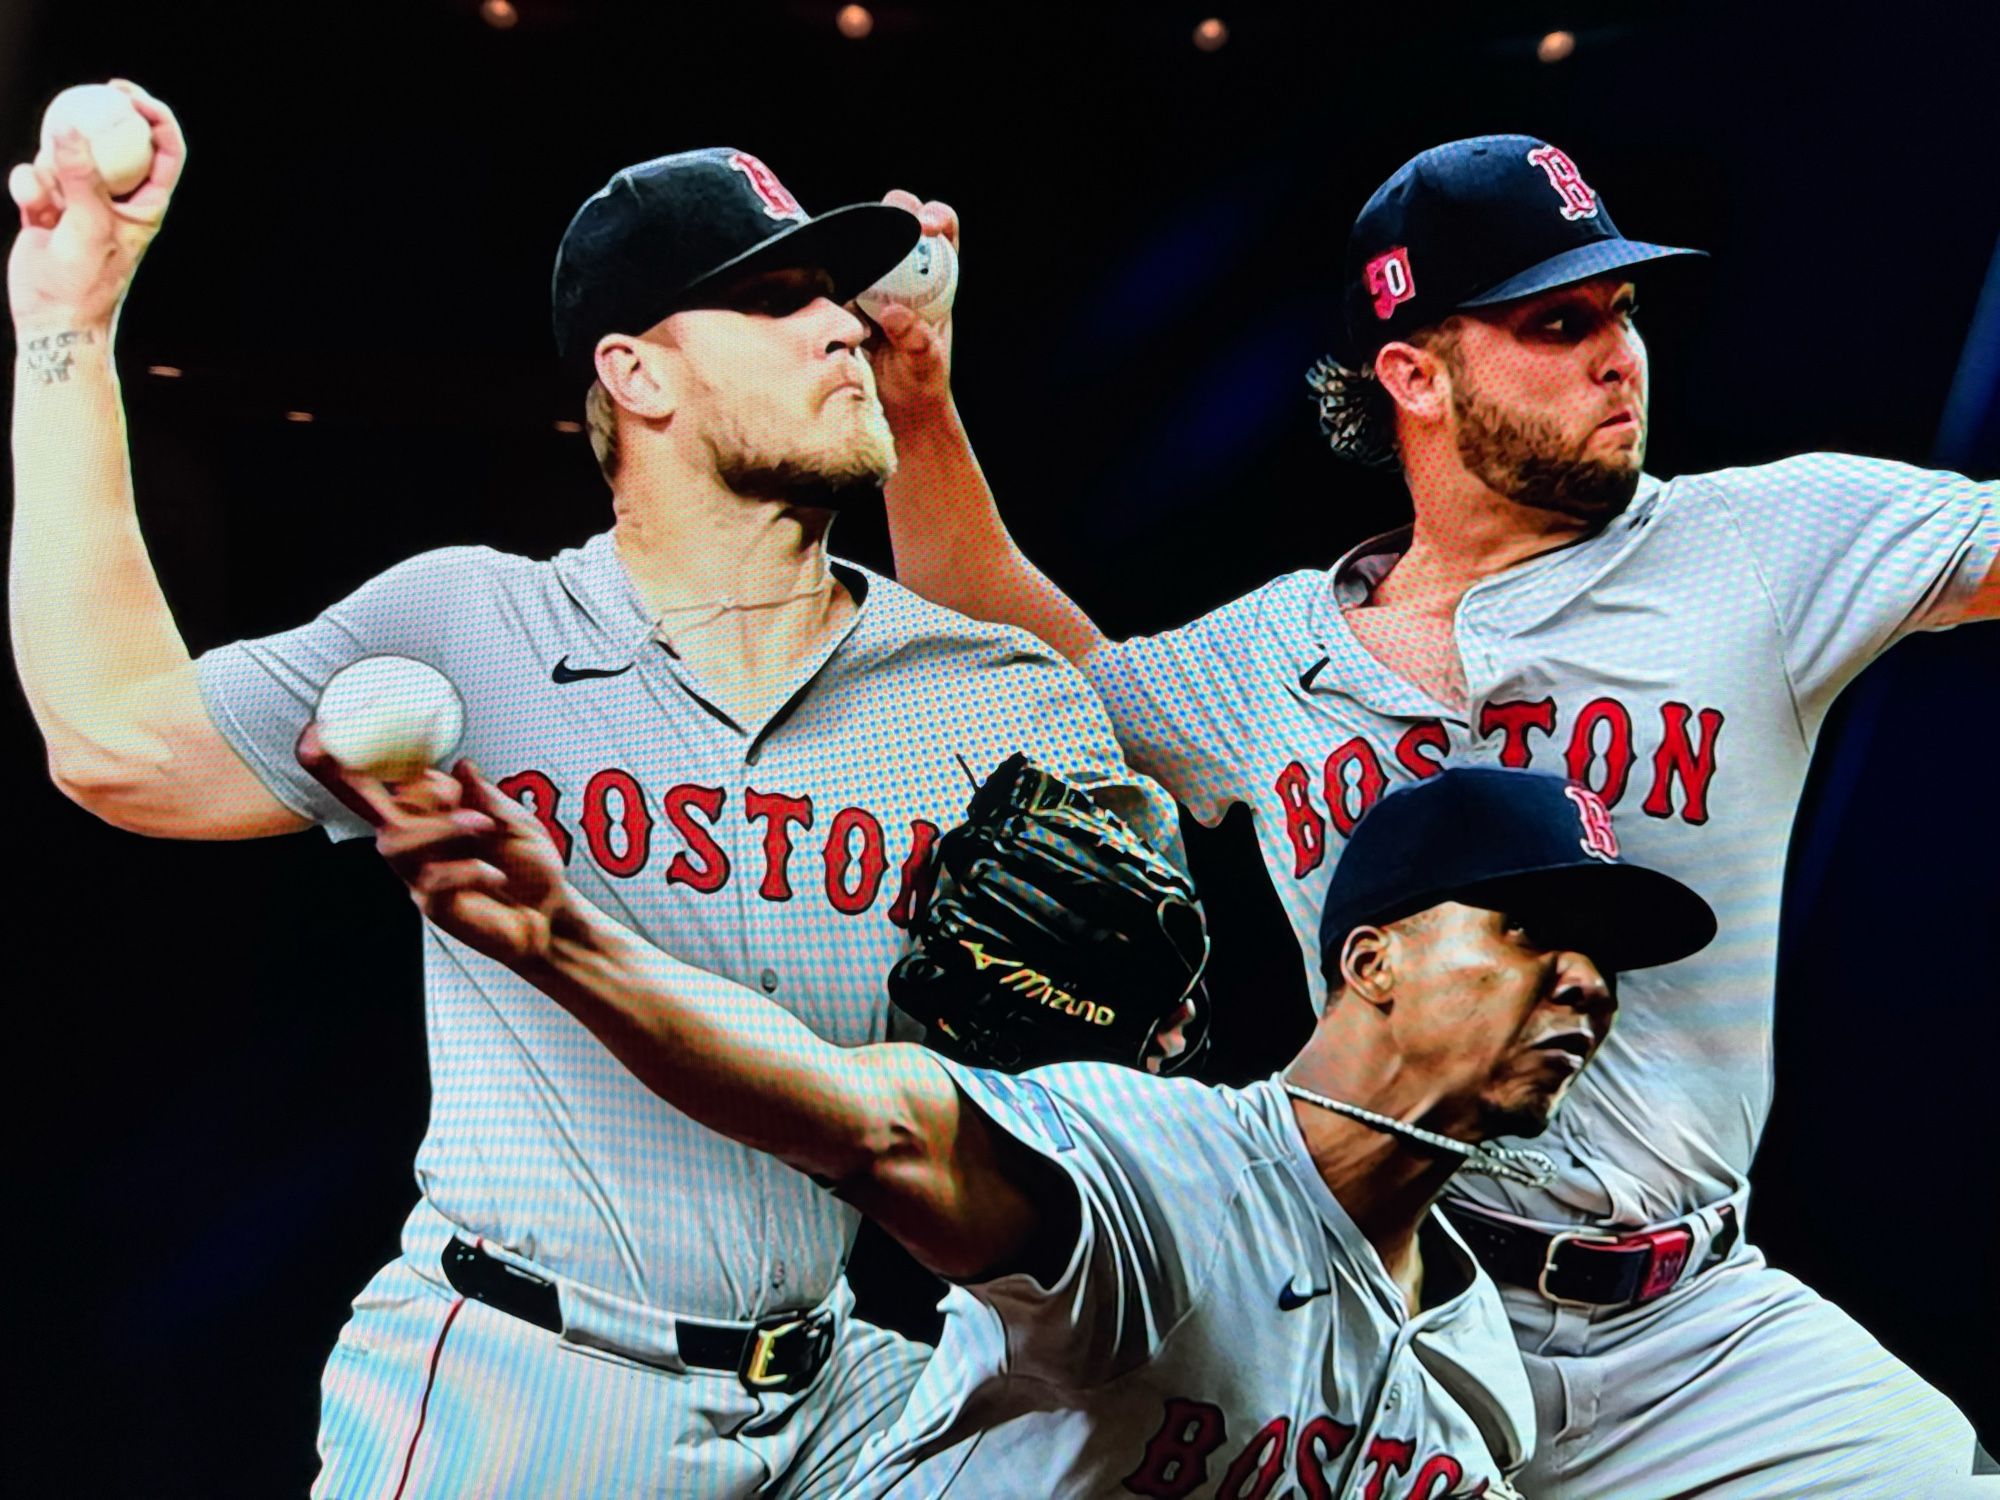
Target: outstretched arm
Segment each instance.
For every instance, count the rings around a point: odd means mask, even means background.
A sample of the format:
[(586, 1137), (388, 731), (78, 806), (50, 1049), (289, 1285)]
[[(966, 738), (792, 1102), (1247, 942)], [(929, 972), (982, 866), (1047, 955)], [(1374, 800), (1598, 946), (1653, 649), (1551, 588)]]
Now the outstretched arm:
[(537, 821), (465, 762), (451, 775), (434, 771), (391, 792), (369, 778), (344, 771), (327, 757), (310, 728), (300, 744), (300, 762), (378, 829), (378, 849), (408, 885), (422, 914), (444, 931), (513, 970), (576, 1016), (642, 1083), (693, 1120), (816, 1177), (875, 1219), (933, 1271), (962, 1280), (1042, 1265), (1051, 1205), (1063, 1201), (1044, 1181), (1056, 1172), (1013, 1145), (964, 1099), (945, 1071), (923, 1049), (891, 1043), (850, 1049), (831, 1045), (787, 1012), (749, 989), (675, 960), (605, 915), (569, 886), (556, 853)]
[[(882, 311), (882, 339), (871, 350), (881, 396), (896, 439), (898, 469), (884, 491), (898, 581), (926, 598), (971, 617), (1025, 628), (1071, 661), (1079, 662), (1107, 639), (1086, 613), (1024, 555), (1010, 534), (970, 444), (949, 387), (951, 322), (934, 327), (906, 308), (890, 306)], [(918, 214), (926, 233), (942, 234), (958, 245), (957, 215), (944, 203), (921, 203), (911, 193), (896, 191), (884, 200)]]
[(117, 315), (140, 258), (160, 227), (184, 157), (184, 143), (170, 110), (134, 85), (120, 84), (152, 126), (155, 154), (151, 177), (124, 200), (112, 201), (78, 132), (56, 139), (52, 158), (14, 167), (8, 185), (21, 219), (7, 270), (17, 349), (13, 423), (15, 501), (10, 560), (11, 639), (22, 686), (47, 746), (51, 776), (66, 794), (110, 822), (142, 832), (187, 837), (243, 837), (301, 829), (306, 821), (283, 806), (241, 762), (207, 717), (189, 655), (155, 576), (136, 514), (113, 346)]

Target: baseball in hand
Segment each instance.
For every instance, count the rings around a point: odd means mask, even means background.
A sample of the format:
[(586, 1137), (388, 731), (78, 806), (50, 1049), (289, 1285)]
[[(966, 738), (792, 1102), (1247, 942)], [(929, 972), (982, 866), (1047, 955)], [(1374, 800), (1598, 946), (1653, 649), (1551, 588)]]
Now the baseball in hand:
[(942, 235), (923, 235), (902, 262), (856, 298), (858, 305), (872, 318), (877, 318), (879, 307), (892, 302), (906, 305), (929, 323), (941, 324), (950, 313), (955, 294), (957, 275), (957, 255), (950, 241)]
[(463, 700), (450, 680), (427, 664), (404, 656), (382, 655), (362, 658), (335, 673), (324, 686), (315, 714), (320, 740), (333, 759), (348, 770), (373, 776), (386, 783), (401, 782), (445, 761), (458, 747), (467, 724)]
[(72, 126), (84, 134), (98, 170), (112, 196), (122, 196), (142, 185), (150, 173), (154, 154), (151, 125), (124, 92), (107, 84), (86, 84), (64, 89), (50, 104), (42, 121), (41, 148), (44, 159), (52, 158), (56, 133)]

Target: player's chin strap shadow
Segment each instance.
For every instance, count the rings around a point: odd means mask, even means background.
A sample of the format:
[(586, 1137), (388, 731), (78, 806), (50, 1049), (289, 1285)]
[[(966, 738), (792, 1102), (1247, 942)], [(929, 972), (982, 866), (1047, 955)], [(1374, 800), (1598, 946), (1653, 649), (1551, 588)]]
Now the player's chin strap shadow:
[(1316, 398), (1321, 428), (1336, 455), (1371, 468), (1392, 468), (1398, 465), (1392, 402), (1371, 369), (1353, 370), (1330, 356), (1322, 356), (1306, 374), (1306, 381)]
[(1501, 1147), (1489, 1142), (1470, 1143), (1309, 1091), (1286, 1080), (1282, 1086), (1290, 1096), (1389, 1133), (1399, 1134), (1461, 1157), (1464, 1169), (1506, 1179), (1532, 1187), (1545, 1187), (1554, 1181), (1557, 1170), (1554, 1160), (1545, 1153), (1534, 1149)]

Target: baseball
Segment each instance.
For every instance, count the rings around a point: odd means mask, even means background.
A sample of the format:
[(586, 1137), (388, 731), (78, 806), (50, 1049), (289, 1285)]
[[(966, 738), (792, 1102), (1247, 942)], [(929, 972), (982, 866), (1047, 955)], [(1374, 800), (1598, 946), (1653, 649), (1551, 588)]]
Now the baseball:
[(432, 666), (404, 656), (385, 655), (362, 658), (335, 673), (322, 691), (314, 718), (325, 750), (343, 767), (391, 783), (406, 780), (449, 757), (463, 738), (466, 722), (464, 704), (452, 682)]
[(924, 235), (900, 263), (855, 300), (870, 317), (876, 317), (881, 305), (900, 302), (934, 325), (948, 317), (956, 293), (957, 255), (949, 240), (941, 235)]
[(123, 196), (140, 186), (150, 174), (154, 154), (151, 125), (124, 92), (107, 84), (87, 84), (64, 89), (50, 104), (42, 121), (41, 144), (43, 156), (52, 158), (56, 132), (71, 126), (83, 132), (101, 177), (112, 196)]

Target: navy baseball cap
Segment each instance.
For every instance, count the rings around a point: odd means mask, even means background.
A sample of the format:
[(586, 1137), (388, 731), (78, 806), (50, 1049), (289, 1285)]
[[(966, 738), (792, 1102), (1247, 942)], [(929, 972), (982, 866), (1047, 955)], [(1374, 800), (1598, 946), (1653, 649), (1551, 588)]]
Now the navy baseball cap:
[(1321, 923), (1322, 965), (1332, 977), (1347, 935), (1357, 926), (1389, 923), (1449, 900), (1524, 916), (1562, 948), (1585, 953), (1606, 973), (1651, 967), (1684, 958), (1705, 946), (1718, 930), (1715, 915), (1702, 896), (1669, 875), (1622, 860), (1609, 813), (1596, 792), (1549, 774), (1489, 767), (1454, 767), (1386, 794), (1359, 820), (1334, 871)]
[(1442, 321), (1455, 311), (1506, 302), (1638, 263), (1703, 255), (1707, 252), (1627, 240), (1619, 234), (1605, 206), (1567, 154), (1547, 142), (1524, 135), (1491, 135), (1455, 141), (1424, 151), (1403, 166), (1368, 199), (1351, 232), (1347, 250), (1345, 305), (1350, 364), (1367, 367), (1383, 345)]
[(586, 382), (592, 375), (596, 342), (607, 332), (642, 333), (726, 279), (752, 271), (807, 266), (829, 271), (841, 302), (864, 290), (896, 265), (918, 241), (921, 226), (909, 211), (883, 204), (854, 204), (811, 217), (760, 159), (724, 146), (665, 156), (624, 168), (580, 207), (562, 237), (551, 282), (555, 338), (565, 368)]

